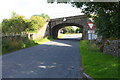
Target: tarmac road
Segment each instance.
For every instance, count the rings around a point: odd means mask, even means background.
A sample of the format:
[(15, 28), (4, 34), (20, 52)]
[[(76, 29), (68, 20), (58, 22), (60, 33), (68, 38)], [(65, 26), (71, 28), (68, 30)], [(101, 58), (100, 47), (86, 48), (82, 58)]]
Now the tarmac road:
[(82, 72), (80, 69), (81, 65), (80, 52), (79, 44), (80, 40), (79, 35), (78, 36), (72, 35), (67, 35), (62, 39), (60, 39), (44, 43), (44, 44), (39, 45), (29, 48), (28, 48), (13, 52), (14, 53), (7, 54), (2, 57), (2, 77), (5, 78), (81, 78), (83, 77)]

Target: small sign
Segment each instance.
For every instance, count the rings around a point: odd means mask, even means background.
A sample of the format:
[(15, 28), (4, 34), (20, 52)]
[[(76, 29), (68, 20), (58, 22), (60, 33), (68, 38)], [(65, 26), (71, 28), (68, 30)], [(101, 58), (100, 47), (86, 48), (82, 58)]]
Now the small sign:
[(88, 23), (88, 27), (92, 30), (94, 26), (93, 23)]
[(88, 33), (93, 33), (94, 35), (95, 31), (96, 30), (88, 30)]

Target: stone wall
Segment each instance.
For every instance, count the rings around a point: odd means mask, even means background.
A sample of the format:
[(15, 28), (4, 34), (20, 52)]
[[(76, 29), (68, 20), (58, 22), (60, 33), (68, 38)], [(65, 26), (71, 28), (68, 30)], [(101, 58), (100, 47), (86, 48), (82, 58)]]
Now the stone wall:
[(46, 31), (47, 27), (49, 22), (45, 22), (47, 23), (37, 32), (39, 33), (31, 33), (19, 34), (5, 35), (3, 33), (2, 38), (3, 39), (7, 38), (5, 39), (10, 38), (12, 38), (10, 39), (17, 38), (15, 39), (23, 37), (28, 38), (33, 40), (38, 39), (45, 37), (48, 33)]
[(103, 52), (106, 53), (110, 54), (114, 56), (120, 57), (120, 40), (108, 40), (104, 43)]
[(46, 30), (49, 22), (45, 22), (47, 23), (37, 32), (39, 33), (32, 33), (28, 35), (29, 39), (34, 39), (32, 40), (39, 39), (45, 37), (46, 33)]
[(28, 34), (24, 34), (20, 35), (21, 34), (17, 35), (2, 35), (2, 39), (18, 39), (24, 37), (24, 38), (28, 38)]

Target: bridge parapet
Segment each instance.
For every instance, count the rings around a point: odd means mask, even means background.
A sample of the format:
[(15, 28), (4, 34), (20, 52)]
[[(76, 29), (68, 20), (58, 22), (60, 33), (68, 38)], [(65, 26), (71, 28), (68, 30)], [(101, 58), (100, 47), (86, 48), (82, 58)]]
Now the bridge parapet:
[(74, 16), (68, 17), (58, 18), (52, 19), (50, 20), (51, 24), (51, 28), (52, 28), (57, 25), (59, 24), (66, 23), (75, 23), (80, 25), (84, 25), (82, 26), (86, 25), (87, 20), (88, 18), (84, 15), (77, 15), (79, 16)]

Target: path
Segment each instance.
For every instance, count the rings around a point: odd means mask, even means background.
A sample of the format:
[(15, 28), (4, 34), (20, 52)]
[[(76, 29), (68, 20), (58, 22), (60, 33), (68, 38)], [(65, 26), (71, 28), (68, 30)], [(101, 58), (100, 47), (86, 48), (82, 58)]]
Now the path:
[[(3, 58), (3, 75), (2, 73), (3, 78), (81, 78), (82, 76), (82, 72), (80, 71), (81, 61), (80, 63), (79, 39), (69, 40), (65, 39), (61, 40), (63, 39), (51, 41), (40, 45), (29, 48), (24, 49), (8, 54), (4, 55)], [(70, 35), (69, 35), (65, 37), (70, 37)], [(72, 36), (72, 37), (76, 37), (77, 38), (76, 36)]]

